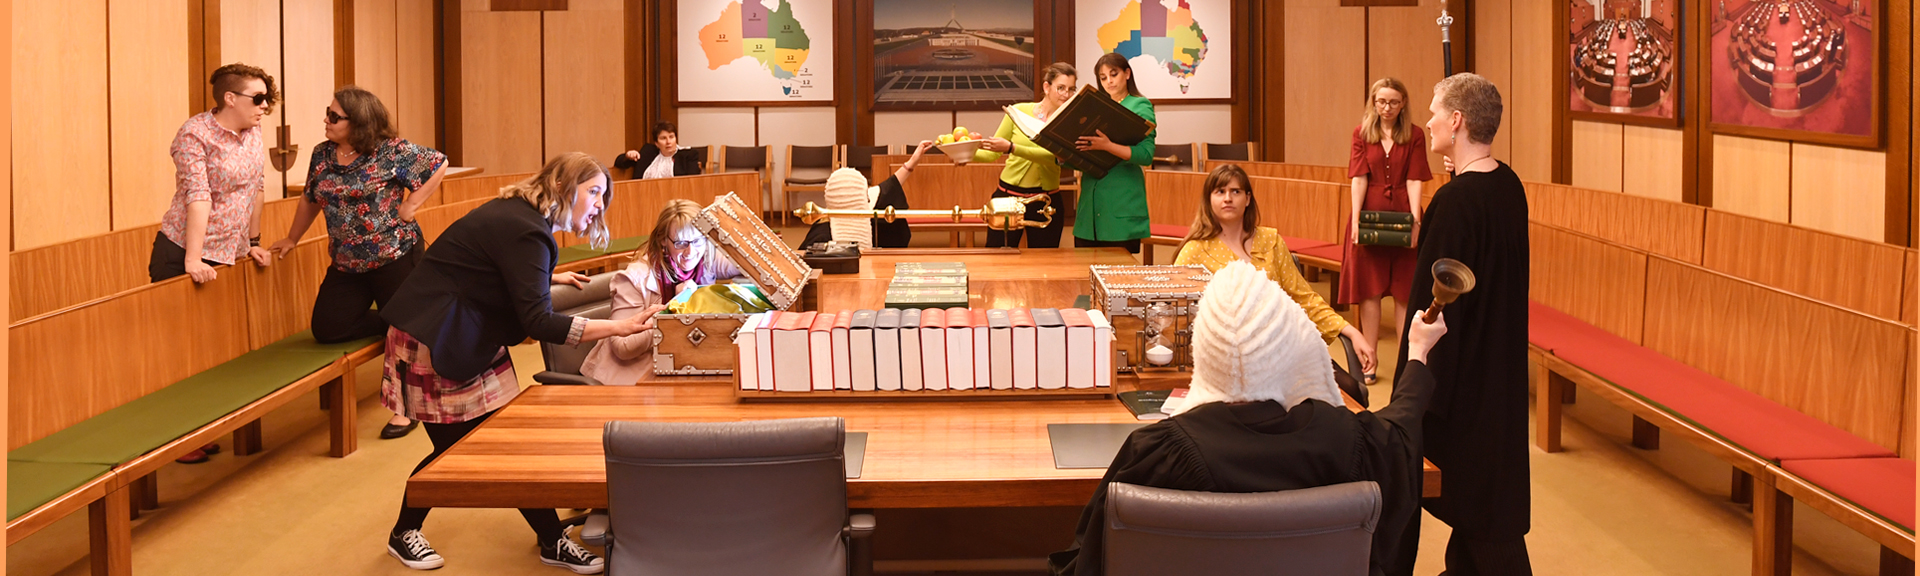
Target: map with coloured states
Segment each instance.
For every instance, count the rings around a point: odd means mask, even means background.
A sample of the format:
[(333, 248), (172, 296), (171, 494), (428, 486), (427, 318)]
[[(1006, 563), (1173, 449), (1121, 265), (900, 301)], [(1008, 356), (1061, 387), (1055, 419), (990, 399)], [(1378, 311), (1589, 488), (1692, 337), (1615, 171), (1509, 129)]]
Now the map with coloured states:
[(1179, 0), (1177, 7), (1170, 9), (1159, 0), (1128, 1), (1115, 19), (1099, 27), (1097, 33), (1099, 45), (1105, 51), (1118, 53), (1130, 60), (1142, 56), (1151, 57), (1161, 64), (1179, 85), (1182, 93), (1187, 92), (1193, 76), (1207, 56), (1208, 38), (1199, 22), (1195, 20), (1187, 0)]
[(789, 94), (798, 88), (792, 81), (804, 67), (811, 49), (810, 38), (795, 16), (789, 0), (780, 0), (777, 9), (770, 10), (761, 0), (730, 1), (714, 20), (700, 29), (699, 39), (709, 70), (717, 70), (746, 56), (783, 83), (782, 91)]

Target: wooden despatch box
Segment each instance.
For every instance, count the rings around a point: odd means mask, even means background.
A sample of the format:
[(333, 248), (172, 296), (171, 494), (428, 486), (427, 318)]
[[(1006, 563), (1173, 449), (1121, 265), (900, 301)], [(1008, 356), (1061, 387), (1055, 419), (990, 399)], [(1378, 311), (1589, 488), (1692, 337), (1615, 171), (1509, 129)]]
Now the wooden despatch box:
[[(818, 305), (814, 284), (818, 274), (792, 250), (747, 206), (732, 192), (703, 209), (694, 222), (695, 227), (753, 281), (778, 310), (807, 311)], [(737, 356), (733, 338), (748, 315), (740, 314), (662, 314), (656, 316), (655, 375), (729, 375), (734, 373)]]
[[(1172, 266), (1129, 265), (1125, 266), (1091, 266), (1092, 306), (1107, 315), (1113, 327), (1117, 371), (1128, 372), (1156, 368), (1178, 369), (1192, 367), (1190, 332), (1191, 312), (1212, 276), (1205, 267), (1196, 265)], [(1149, 307), (1163, 303), (1173, 319), (1166, 338), (1173, 351), (1173, 361), (1164, 366), (1153, 366), (1146, 358), (1146, 324)]]

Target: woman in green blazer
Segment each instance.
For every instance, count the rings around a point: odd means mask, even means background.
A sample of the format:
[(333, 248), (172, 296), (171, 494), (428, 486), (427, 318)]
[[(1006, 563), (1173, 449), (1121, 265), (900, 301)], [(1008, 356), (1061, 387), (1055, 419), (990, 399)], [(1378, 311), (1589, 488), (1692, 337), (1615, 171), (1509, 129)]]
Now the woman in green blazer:
[[(1120, 246), (1138, 254), (1141, 239), (1149, 236), (1149, 222), (1144, 180), (1143, 167), (1150, 166), (1155, 152), (1154, 137), (1157, 131), (1150, 131), (1145, 139), (1131, 147), (1115, 143), (1100, 132), (1078, 139), (1078, 148), (1082, 150), (1104, 150), (1123, 160), (1103, 177), (1095, 178), (1084, 174), (1073, 231), (1076, 247)], [(1127, 58), (1115, 53), (1107, 53), (1096, 62), (1096, 74), (1102, 87), (1110, 97), (1149, 122), (1156, 122), (1153, 104), (1139, 93)]]

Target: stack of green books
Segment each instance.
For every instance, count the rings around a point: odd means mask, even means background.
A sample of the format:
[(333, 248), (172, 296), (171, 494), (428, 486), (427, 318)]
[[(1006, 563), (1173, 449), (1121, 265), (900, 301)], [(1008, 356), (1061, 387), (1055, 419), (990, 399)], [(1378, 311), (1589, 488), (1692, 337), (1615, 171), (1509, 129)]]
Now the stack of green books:
[(1357, 238), (1358, 244), (1403, 247), (1412, 247), (1414, 221), (1412, 213), (1381, 211), (1363, 211), (1360, 214)]
[(964, 262), (937, 262), (933, 263), (899, 263), (895, 265), (895, 275), (889, 286), (885, 300), (885, 307), (901, 309), (958, 308), (968, 308), (968, 274)]

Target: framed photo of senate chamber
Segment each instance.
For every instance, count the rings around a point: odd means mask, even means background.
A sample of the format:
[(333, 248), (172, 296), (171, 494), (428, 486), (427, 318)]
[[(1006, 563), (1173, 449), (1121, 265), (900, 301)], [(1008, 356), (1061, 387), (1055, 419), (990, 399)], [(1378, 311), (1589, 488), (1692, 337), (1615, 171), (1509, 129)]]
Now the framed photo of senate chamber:
[(1036, 74), (1035, 0), (967, 0), (963, 2), (934, 2), (926, 0), (871, 0), (870, 24), (864, 39), (870, 43), (873, 110), (995, 110), (1007, 104), (1033, 100), (1039, 84)]
[(1680, 126), (1681, 91), (1684, 85), (1681, 64), (1683, 34), (1681, 0), (1562, 0), (1570, 3), (1568, 19), (1567, 75), (1570, 117), (1583, 120), (1675, 127)]
[(1711, 32), (1708, 73), (1711, 89), (1709, 128), (1720, 133), (1861, 148), (1881, 147), (1883, 10), (1883, 0), (1713, 0), (1706, 13)]
[(678, 99), (682, 105), (697, 104), (736, 105), (794, 103), (829, 103), (834, 101), (834, 0), (679, 0), (674, 4), (677, 36), (675, 43)]

